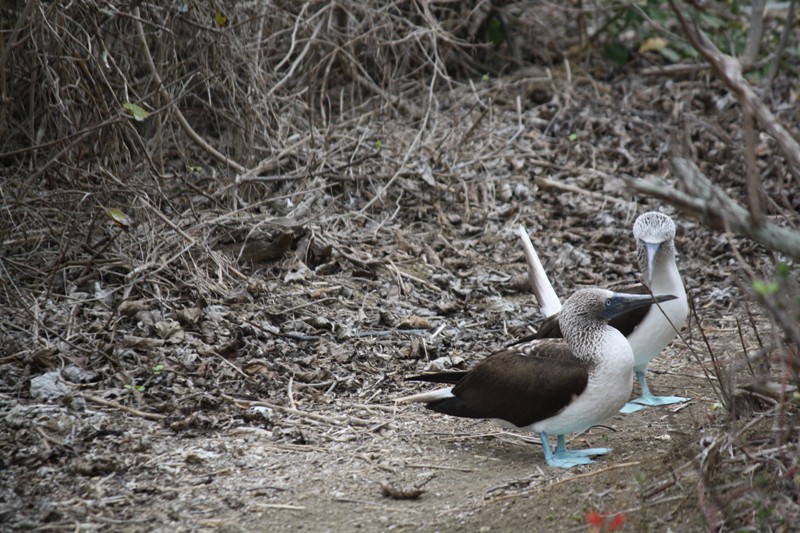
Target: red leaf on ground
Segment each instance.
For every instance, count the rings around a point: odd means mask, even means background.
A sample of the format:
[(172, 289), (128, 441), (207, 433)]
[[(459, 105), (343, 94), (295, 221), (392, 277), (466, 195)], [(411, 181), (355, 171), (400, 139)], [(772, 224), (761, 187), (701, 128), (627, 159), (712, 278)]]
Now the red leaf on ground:
[(617, 514), (611, 522), (609, 527), (611, 532), (621, 528), (625, 521), (625, 517), (624, 514)]
[(605, 516), (594, 511), (589, 511), (586, 516), (586, 519), (589, 524), (596, 526), (602, 526), (605, 521)]

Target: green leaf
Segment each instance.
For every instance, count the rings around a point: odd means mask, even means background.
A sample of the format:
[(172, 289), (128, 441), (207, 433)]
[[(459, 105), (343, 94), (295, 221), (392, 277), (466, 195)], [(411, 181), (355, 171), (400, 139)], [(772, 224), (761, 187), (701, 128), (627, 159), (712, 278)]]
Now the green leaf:
[(622, 43), (618, 42), (610, 42), (605, 45), (605, 50), (606, 54), (609, 58), (613, 62), (618, 65), (623, 65), (627, 62), (629, 57), (628, 52), (626, 48)]
[(725, 20), (715, 15), (707, 13), (700, 13), (700, 19), (704, 25), (713, 29), (718, 29), (725, 25)]
[(684, 41), (677, 40), (670, 42), (670, 47), (676, 50), (682, 57), (687, 58), (696, 58), (698, 55), (698, 53), (691, 45)]
[(156, 375), (160, 375), (161, 371), (163, 370), (164, 366), (163, 364), (158, 364), (153, 367), (153, 373)]
[(767, 296), (776, 293), (779, 289), (779, 285), (777, 281), (773, 280), (768, 281), (760, 280), (753, 280), (753, 286), (754, 290), (759, 294), (763, 296)]
[(500, 45), (504, 41), (506, 36), (503, 26), (498, 18), (494, 17), (491, 21), (487, 33), (488, 40), (495, 45)]
[(130, 102), (123, 103), (123, 108), (137, 121), (144, 121), (151, 114), (141, 107), (137, 105)]
[(573, 133), (570, 133), (567, 137), (569, 141), (573, 142), (576, 141), (577, 137), (577, 134)]
[(622, 28), (621, 28), (613, 35), (617, 36), (621, 34), (624, 29), (632, 25), (637, 25), (643, 22), (642, 16), (639, 11), (627, 7), (624, 11), (624, 15), (622, 19), (624, 23)]
[(490, 77), (488, 73), (482, 75), (481, 80), (483, 82), (488, 82), (490, 79)]
[(379, 151), (382, 149), (383, 145), (382, 141), (380, 139), (375, 141), (375, 148)]
[(115, 208), (104, 208), (106, 215), (117, 225), (126, 229), (130, 228), (131, 222), (131, 218), (119, 209)]
[(669, 47), (665, 47), (665, 48), (658, 50), (658, 53), (668, 60), (673, 63), (679, 62), (682, 58), (678, 52), (673, 49)]
[(214, 19), (217, 26), (221, 27), (225, 27), (228, 25), (229, 21), (228, 17), (223, 13), (221, 11), (217, 10), (214, 14)]
[(656, 22), (661, 23), (665, 22), (667, 19), (667, 13), (661, 9), (660, 5), (656, 3), (652, 3), (648, 2), (649, 4), (643, 7), (643, 11), (647, 14), (649, 18)]
[(779, 275), (785, 276), (789, 274), (790, 270), (789, 266), (784, 262), (779, 262), (776, 266), (776, 270)]

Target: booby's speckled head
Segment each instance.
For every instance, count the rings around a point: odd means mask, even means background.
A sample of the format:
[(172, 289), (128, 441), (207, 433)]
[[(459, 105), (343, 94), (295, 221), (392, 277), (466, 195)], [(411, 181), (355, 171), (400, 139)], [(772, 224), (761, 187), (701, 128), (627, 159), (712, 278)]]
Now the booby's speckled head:
[(559, 320), (561, 330), (573, 349), (578, 353), (583, 353), (590, 350), (597, 330), (604, 328), (610, 319), (646, 306), (675, 299), (673, 295), (662, 295), (616, 293), (605, 289), (597, 288), (583, 288), (574, 293), (564, 303)]
[(602, 315), (605, 309), (605, 302), (615, 294), (613, 292), (602, 288), (591, 287), (577, 290), (564, 302), (560, 320), (570, 320), (574, 317), (579, 317), (583, 320), (599, 321), (603, 319)]
[(659, 302), (663, 302), (675, 299), (673, 295), (661, 295), (616, 293), (602, 288), (585, 288), (577, 291), (564, 303), (561, 319), (571, 320), (575, 317), (583, 321), (584, 326), (591, 322), (607, 321), (621, 314)]
[(649, 244), (660, 244), (674, 239), (676, 231), (675, 225), (670, 217), (658, 212), (653, 211), (644, 213), (637, 218), (633, 226), (633, 233), (636, 240)]
[(653, 211), (641, 214), (636, 220), (633, 227), (633, 233), (637, 243), (637, 253), (640, 268), (645, 275), (645, 282), (649, 287), (651, 283), (656, 264), (661, 256), (665, 258), (674, 254), (674, 246), (673, 241), (676, 231), (675, 224), (669, 216)]

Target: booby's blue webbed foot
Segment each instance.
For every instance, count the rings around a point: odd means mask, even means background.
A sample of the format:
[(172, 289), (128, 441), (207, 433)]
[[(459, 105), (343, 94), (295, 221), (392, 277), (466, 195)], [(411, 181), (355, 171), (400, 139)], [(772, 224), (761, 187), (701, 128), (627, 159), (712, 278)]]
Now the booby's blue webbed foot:
[(572, 456), (566, 457), (559, 454), (553, 454), (552, 456), (546, 459), (547, 464), (552, 467), (567, 469), (576, 466), (588, 464), (594, 462), (588, 457), (578, 457)]
[(565, 435), (558, 435), (557, 445), (555, 454), (564, 457), (587, 457), (606, 454), (610, 452), (610, 448), (594, 448), (570, 450), (566, 449)]
[(556, 455), (559, 455), (567, 457), (589, 457), (599, 455), (603, 455), (608, 454), (611, 450), (608, 448), (590, 448), (588, 449), (565, 450), (562, 452), (556, 452)]
[(659, 406), (685, 402), (690, 400), (689, 398), (674, 396), (656, 396), (651, 393), (648, 386), (645, 371), (636, 371), (637, 382), (638, 380), (642, 391), (641, 396), (628, 402), (619, 412), (629, 414), (640, 410), (648, 406)]
[(669, 396), (658, 396), (651, 395), (647, 396), (643, 396), (633, 400), (631, 402), (645, 406), (655, 406), (666, 405), (685, 402), (689, 401), (690, 399), (685, 397)]
[(620, 408), (620, 413), (628, 414), (636, 412), (649, 406), (658, 406), (686, 402), (690, 400), (690, 398), (671, 396), (651, 396), (647, 397), (639, 397), (625, 404), (621, 410)]
[[(567, 450), (565, 447), (565, 439), (563, 435), (558, 435), (558, 441), (555, 453), (551, 450), (548, 439), (547, 434), (542, 431), (540, 434), (546, 462), (550, 467), (565, 468), (570, 468), (574, 466), (589, 464), (593, 462), (588, 455), (597, 455), (608, 452), (608, 450), (601, 448), (585, 450)], [(600, 452), (598, 453), (586, 453), (588, 452)]]
[(627, 402), (620, 410), (620, 413), (626, 414), (630, 414), (638, 411), (645, 408), (645, 405), (640, 404), (631, 402)]

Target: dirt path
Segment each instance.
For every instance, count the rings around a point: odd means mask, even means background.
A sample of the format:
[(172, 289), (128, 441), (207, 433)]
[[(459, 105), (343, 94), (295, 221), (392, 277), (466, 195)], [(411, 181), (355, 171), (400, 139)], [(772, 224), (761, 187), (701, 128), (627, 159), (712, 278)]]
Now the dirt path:
[[(334, 418), (345, 414), (369, 422), (335, 425), (287, 415), (280, 431), (229, 421), (229, 429), (178, 435), (156, 423), (108, 412), (90, 405), (82, 413), (53, 407), (15, 408), (28, 423), (42, 421), (42, 432), (55, 441), (70, 436), (89, 450), (72, 459), (66, 472), (41, 467), (33, 478), (16, 480), (20, 493), (36, 494), (46, 502), (43, 524), (56, 529), (68, 528), (66, 517), (81, 517), (82, 528), (122, 531), (210, 530), (225, 531), (462, 531), (583, 530), (587, 511), (624, 514), (631, 531), (689, 531), (703, 528), (696, 504), (696, 468), (690, 463), (699, 446), (698, 429), (715, 402), (697, 368), (684, 362), (684, 352), (677, 350), (667, 372), (653, 377), (657, 388), (674, 388), (693, 398), (690, 403), (615, 416), (608, 424), (614, 431), (598, 427), (574, 438), (574, 446), (611, 446), (613, 453), (587, 466), (564, 471), (545, 466), (539, 445), (528, 441), (532, 436), (507, 432), (490, 423), (440, 417), (414, 405), (394, 409), (388, 401), (354, 408), (352, 398), (340, 398), (327, 405), (298, 398), (297, 410)], [(26, 502), (21, 498), (7, 503), (25, 512)], [(78, 435), (63, 434), (66, 427), (84, 427)], [(398, 499), (414, 493), (417, 488), (425, 491), (416, 499)], [(286, 442), (294, 425), (297, 443)], [(383, 496), (385, 485), (395, 497)]]

